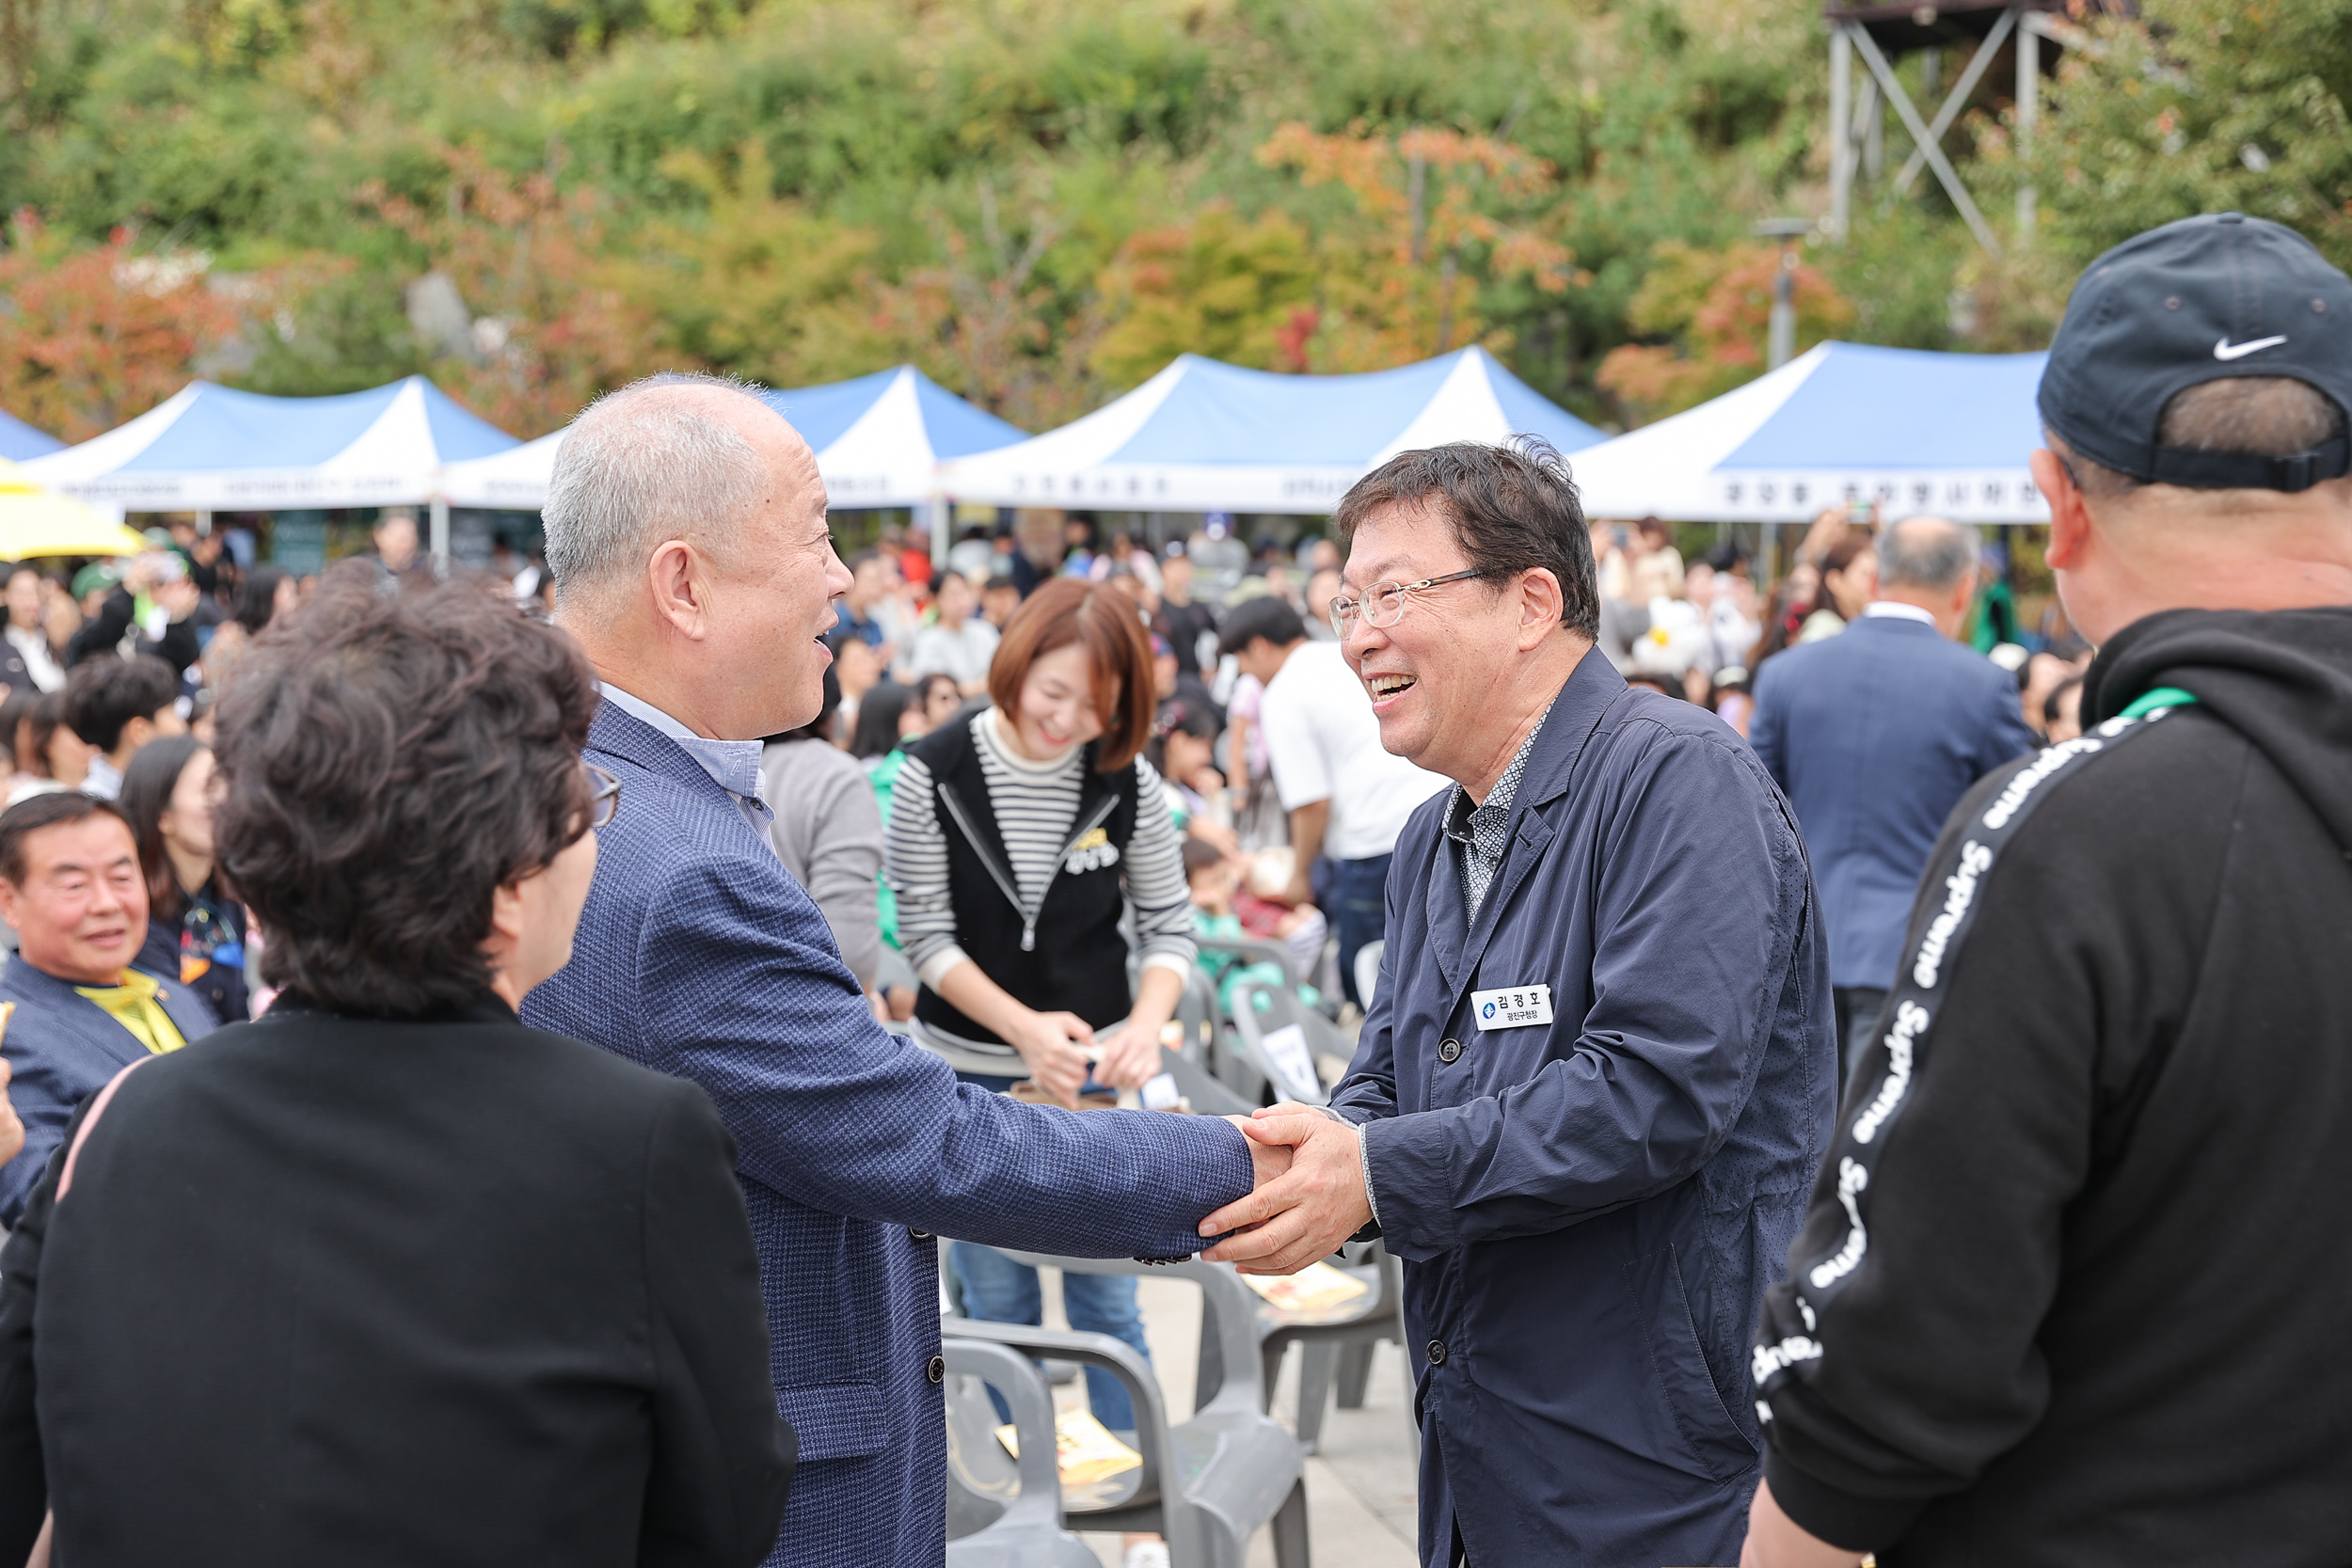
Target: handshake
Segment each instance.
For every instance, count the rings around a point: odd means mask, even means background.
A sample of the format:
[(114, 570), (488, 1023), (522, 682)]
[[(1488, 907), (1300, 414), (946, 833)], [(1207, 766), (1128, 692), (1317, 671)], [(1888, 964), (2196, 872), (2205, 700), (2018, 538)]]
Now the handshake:
[(1232, 1262), (1242, 1274), (1291, 1275), (1327, 1256), (1375, 1218), (1365, 1179), (1360, 1130), (1325, 1109), (1285, 1101), (1258, 1111), (1248, 1117), (1228, 1117), (1247, 1139), (1253, 1164), (1254, 1191), (1205, 1218), (1199, 1228), (1202, 1238), (1223, 1238), (1202, 1255), (1209, 1260)]

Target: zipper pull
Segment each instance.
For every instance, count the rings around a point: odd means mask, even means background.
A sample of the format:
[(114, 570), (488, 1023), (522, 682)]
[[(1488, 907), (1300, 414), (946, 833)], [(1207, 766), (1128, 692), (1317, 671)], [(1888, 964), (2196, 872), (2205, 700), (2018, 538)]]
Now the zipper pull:
[(1034, 931), (1035, 927), (1034, 918), (1028, 918), (1025, 920), (1020, 950), (1024, 952), (1033, 951), (1035, 946)]

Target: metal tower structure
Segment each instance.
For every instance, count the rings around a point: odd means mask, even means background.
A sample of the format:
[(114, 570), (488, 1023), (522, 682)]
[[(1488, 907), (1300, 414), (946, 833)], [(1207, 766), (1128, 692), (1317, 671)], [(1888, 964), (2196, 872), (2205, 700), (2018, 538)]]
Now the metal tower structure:
[[(1848, 0), (1825, 0), (1824, 18), (1830, 31), (1831, 205), (1827, 227), (1833, 239), (1844, 239), (1850, 226), (1852, 196), (1858, 173), (1875, 182), (1883, 177), (1884, 109), (1891, 108), (1912, 142), (1912, 150), (1893, 178), (1889, 195), (1907, 193), (1924, 167), (1933, 174), (1985, 252), (1996, 258), (2001, 244), (1941, 147), (1942, 139), (2005, 49), (2013, 55), (2015, 130), (2023, 152), (2034, 134), (2042, 72), (2055, 67), (2055, 49), (2070, 42), (2065, 18), (2085, 11), (2136, 15), (2137, 0), (1940, 0), (1934, 4), (1854, 4)], [(1922, 86), (1931, 100), (1941, 88), (1944, 51), (1966, 47), (1972, 52), (1931, 119), (1924, 118), (1895, 71), (1894, 60), (1908, 53), (1925, 52)], [(2029, 185), (2017, 193), (2016, 226), (2020, 240), (2030, 240), (2035, 222), (2035, 193)], [(1864, 68), (1857, 91), (1856, 59)], [(2041, 44), (2054, 45), (2046, 59)]]

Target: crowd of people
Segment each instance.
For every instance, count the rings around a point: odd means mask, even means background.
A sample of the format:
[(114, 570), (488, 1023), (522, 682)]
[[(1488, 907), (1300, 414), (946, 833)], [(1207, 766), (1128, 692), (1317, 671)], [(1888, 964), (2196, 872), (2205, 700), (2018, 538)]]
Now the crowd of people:
[[(0, 1560), (912, 1564), (945, 1555), (942, 1284), (964, 1319), (1037, 1323), (1036, 1253), (1296, 1272), (1356, 1239), (1400, 1259), (1425, 1563), (1682, 1563), (2342, 1561), (2349, 1553), (2342, 1310), (2352, 1138), (2345, 1010), (2315, 981), (2352, 959), (2344, 770), (2352, 743), (2352, 283), (2286, 230), (2223, 214), (2141, 235), (2086, 277), (2051, 352), (2035, 466), (2059, 605), (2029, 630), (1987, 538), (1947, 518), (1824, 513), (1766, 589), (1730, 539), (1688, 561), (1664, 523), (1585, 519), (1567, 462), (1536, 439), (1400, 452), (1349, 490), (1326, 531), (1244, 544), (1223, 518), (1155, 546), (1073, 515), (1052, 540), (1009, 525), (838, 555), (813, 453), (769, 405), (722, 377), (663, 376), (601, 398), (571, 426), (549, 483), (545, 559), (439, 582), (396, 514), (363, 558), (299, 581), (185, 529), (123, 565), (8, 577), (0, 913), (16, 947), (0, 976)], [(1357, 1035), (1322, 1103), (1198, 1117), (1153, 1099), (1182, 998), (1258, 979)], [(1148, 1353), (1132, 1276), (1068, 1273), (1068, 1320)], [(1089, 1370), (1088, 1402), (1106, 1429), (1136, 1426), (1125, 1387)], [(1169, 1560), (1136, 1533), (1129, 1568)]]

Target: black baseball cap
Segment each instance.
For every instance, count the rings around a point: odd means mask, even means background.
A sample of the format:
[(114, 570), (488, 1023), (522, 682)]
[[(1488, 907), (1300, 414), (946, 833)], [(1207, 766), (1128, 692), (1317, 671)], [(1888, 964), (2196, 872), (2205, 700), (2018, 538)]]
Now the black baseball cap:
[[(2077, 282), (2052, 344), (2037, 398), (2042, 420), (2074, 451), (2131, 479), (2199, 488), (2265, 488), (2296, 493), (2352, 469), (2352, 282), (2302, 236), (2276, 223), (2228, 212), (2184, 219), (2134, 237), (2097, 259)], [(2198, 384), (2236, 376), (2287, 377), (2303, 381), (2335, 403), (2347, 426), (2313, 451), (2278, 457), (2164, 447), (2157, 440), (2163, 409), (2175, 394)]]

